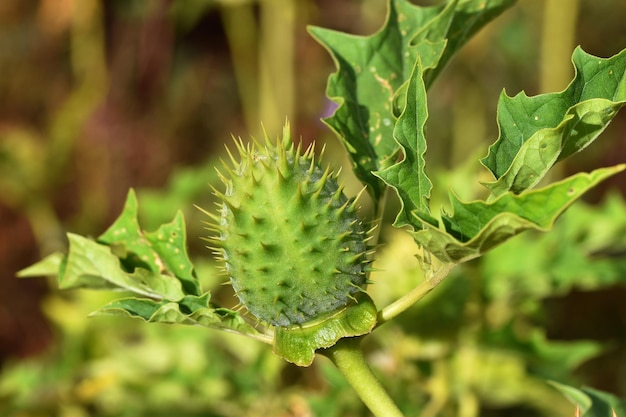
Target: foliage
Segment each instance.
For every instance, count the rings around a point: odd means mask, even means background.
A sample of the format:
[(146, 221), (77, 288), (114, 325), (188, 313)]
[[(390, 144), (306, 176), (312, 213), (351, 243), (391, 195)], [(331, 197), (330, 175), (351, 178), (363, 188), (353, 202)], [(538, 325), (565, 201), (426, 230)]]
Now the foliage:
[[(334, 340), (317, 352), (331, 358), (375, 415), (475, 415), (491, 407), (525, 407), (540, 415), (556, 415), (566, 409), (561, 391), (589, 417), (623, 412), (621, 403), (610, 395), (589, 389), (572, 389), (571, 372), (580, 364), (601, 353), (607, 347), (590, 341), (553, 342), (536, 322), (542, 311), (541, 298), (579, 287), (591, 289), (623, 282), (621, 259), (597, 259), (598, 255), (621, 248), (622, 233), (597, 236), (598, 224), (613, 216), (612, 225), (623, 224), (624, 201), (609, 199), (597, 218), (595, 209), (572, 206), (584, 193), (626, 168), (624, 164), (577, 174), (555, 181), (546, 176), (553, 165), (585, 149), (601, 134), (626, 101), (626, 50), (606, 60), (588, 54), (579, 48), (574, 51), (575, 78), (563, 92), (528, 97), (524, 92), (511, 97), (503, 93), (498, 102), (499, 137), (481, 161), (495, 180), (483, 183), (490, 195), (468, 202), (451, 190), (447, 211), (431, 205), (431, 198), (445, 193), (427, 154), (427, 93), (451, 57), (482, 27), (512, 5), (514, 1), (453, 0), (436, 7), (417, 7), (405, 0), (391, 0), (383, 28), (372, 36), (356, 36), (314, 27), (309, 32), (330, 52), (338, 68), (328, 81), (328, 95), (339, 104), (334, 114), (324, 120), (346, 147), (356, 176), (365, 184), (377, 211), (377, 221), (385, 221), (385, 210), (396, 209), (393, 229), (379, 223), (381, 239), (375, 265), (391, 265), (407, 247), (413, 248), (402, 260), (417, 255), (419, 261), (393, 272), (373, 272), (370, 294), (378, 308), (378, 325), (370, 336), (363, 337), (363, 347), (388, 360), (397, 360), (398, 374), (382, 372), (381, 379), (397, 401), (397, 408), (381, 388), (371, 381), (359, 344), (352, 338)], [(116, 289), (128, 294), (111, 300), (93, 314), (97, 315), (125, 315), (151, 322), (194, 325), (224, 330), (272, 344), (276, 354), (301, 365), (309, 365), (314, 357), (294, 360), (293, 350), (310, 349), (309, 338), (324, 337), (338, 322), (324, 316), (315, 335), (304, 332), (286, 344), (281, 337), (299, 327), (270, 326), (214, 296), (219, 278), (214, 269), (204, 269), (208, 276), (199, 276), (197, 264), (188, 254), (185, 223), (181, 212), (151, 233), (139, 226), (137, 201), (131, 189), (123, 211), (111, 227), (94, 240), (69, 232), (67, 253), (56, 253), (21, 272), (21, 276), (57, 275), (60, 289)], [(29, 372), (16, 370), (14, 380), (6, 379), (5, 395), (25, 391), (21, 378)], [(347, 304), (346, 310), (356, 314), (339, 319), (349, 323), (370, 303)], [(538, 240), (536, 233), (550, 231), (563, 214), (562, 227)], [(226, 374), (206, 368), (213, 382), (226, 378)], [(388, 204), (386, 197), (392, 191), (398, 196), (398, 207)], [(251, 378), (264, 371), (261, 363), (246, 374)], [(190, 386), (180, 397), (203, 395)], [(239, 410), (212, 410), (219, 415), (238, 415)], [(399, 228), (409, 233), (411, 243), (401, 240)], [(336, 369), (325, 367), (328, 378), (336, 378)], [(341, 415), (339, 406), (323, 415)], [(221, 386), (218, 390), (237, 392), (239, 388)], [(101, 406), (103, 415), (120, 413)], [(46, 372), (36, 368), (33, 373), (41, 376)]]

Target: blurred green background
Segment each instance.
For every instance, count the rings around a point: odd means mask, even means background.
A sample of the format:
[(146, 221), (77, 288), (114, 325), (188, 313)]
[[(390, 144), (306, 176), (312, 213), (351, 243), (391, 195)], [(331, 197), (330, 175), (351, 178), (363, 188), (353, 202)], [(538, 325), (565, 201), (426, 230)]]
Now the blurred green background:
[[(65, 245), (65, 231), (96, 236), (118, 215), (129, 187), (137, 188), (143, 222), (151, 230), (182, 209), (187, 219), (191, 253), (205, 287), (216, 288), (214, 298), (233, 303), (200, 238), (204, 233), (201, 214), (193, 205), (211, 208), (210, 184), (229, 136), (260, 137), (264, 129), (274, 138), (288, 117), (295, 137), (327, 144), (326, 160), (343, 170), (350, 194), (361, 188), (351, 174), (337, 139), (318, 121), (332, 109), (324, 94), (326, 79), (335, 67), (326, 52), (307, 35), (306, 26), (312, 24), (358, 34), (370, 34), (383, 24), (386, 6), (384, 0), (1, 0), (0, 5), (0, 416), (362, 416), (369, 415), (337, 372), (323, 359), (305, 370), (280, 362), (267, 347), (239, 337), (201, 329), (143, 324), (129, 319), (85, 318), (111, 295), (86, 292), (57, 293), (53, 280), (17, 280), (15, 272)], [(573, 407), (542, 381), (549, 379), (575, 384), (587, 384), (626, 397), (626, 229), (625, 180), (623, 174), (602, 186), (560, 221), (554, 233), (544, 236), (527, 234), (455, 273), (422, 304), (367, 339), (366, 347), (374, 368), (408, 416), (492, 416), (573, 415)], [(626, 7), (623, 0), (522, 0), (467, 45), (432, 88), (429, 98), (430, 171), (437, 186), (432, 201), (441, 202), (448, 186), (467, 199), (482, 193), (478, 180), (487, 174), (476, 161), (497, 137), (496, 100), (503, 88), (511, 95), (523, 89), (530, 95), (564, 89), (573, 76), (570, 54), (577, 44), (594, 55), (609, 57), (626, 47)], [(380, 306), (409, 290), (420, 278), (413, 244), (401, 232), (386, 229), (371, 294)], [(554, 171), (554, 177), (626, 161), (626, 114), (623, 110), (597, 144)]]

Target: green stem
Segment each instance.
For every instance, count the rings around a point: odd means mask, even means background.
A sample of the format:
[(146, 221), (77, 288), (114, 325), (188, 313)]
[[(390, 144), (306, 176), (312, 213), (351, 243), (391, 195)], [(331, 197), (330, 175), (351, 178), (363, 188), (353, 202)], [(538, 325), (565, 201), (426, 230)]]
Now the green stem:
[(419, 285), (399, 299), (384, 308), (379, 312), (377, 320), (377, 326), (381, 325), (403, 312), (420, 300), (438, 285), (450, 272), (457, 264), (453, 263), (445, 263), (430, 276), (425, 278)]
[(402, 413), (387, 393), (369, 367), (365, 360), (360, 344), (361, 338), (343, 338), (330, 348), (320, 352), (329, 358), (334, 363), (354, 389), (365, 404), (376, 417), (403, 417)]

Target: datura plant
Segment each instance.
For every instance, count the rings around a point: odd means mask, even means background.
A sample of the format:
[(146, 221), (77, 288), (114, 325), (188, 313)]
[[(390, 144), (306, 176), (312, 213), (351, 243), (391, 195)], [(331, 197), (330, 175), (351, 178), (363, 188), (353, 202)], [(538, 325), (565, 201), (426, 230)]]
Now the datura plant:
[[(483, 184), (490, 195), (483, 200), (465, 202), (450, 192), (450, 211), (431, 210), (430, 198), (433, 185), (426, 172), (427, 91), (450, 59), (477, 31), (513, 4), (514, 0), (451, 0), (439, 6), (418, 7), (405, 0), (390, 0), (385, 25), (372, 36), (356, 36), (312, 26), (310, 33), (331, 55), (338, 69), (328, 80), (327, 95), (338, 105), (333, 115), (323, 121), (337, 134), (351, 158), (353, 170), (373, 200), (381, 222), (385, 195), (395, 191), (400, 202), (393, 226), (407, 230), (419, 247), (424, 280), (414, 289), (387, 306), (375, 306), (367, 291), (378, 225), (364, 222), (359, 216), (357, 199), (346, 196), (336, 174), (322, 164), (312, 149), (293, 143), (288, 124), (279, 139), (247, 144), (237, 139), (220, 171), (221, 184), (213, 185), (218, 209), (203, 209), (208, 217), (208, 241), (230, 281), (242, 308), (228, 308), (214, 304), (209, 290), (201, 289), (192, 262), (187, 255), (185, 225), (181, 214), (151, 233), (140, 228), (137, 218), (137, 201), (131, 189), (121, 216), (96, 240), (69, 233), (69, 251), (52, 255), (21, 272), (22, 276), (57, 274), (60, 288), (122, 289), (131, 294), (108, 303), (96, 315), (127, 315), (151, 322), (193, 324), (235, 332), (272, 345), (276, 355), (303, 367), (312, 364), (317, 352), (332, 359), (375, 416), (403, 415), (368, 368), (359, 342), (382, 324), (414, 305), (440, 283), (456, 265), (481, 256), (494, 247), (526, 230), (548, 231), (560, 215), (586, 191), (626, 168), (624, 164), (581, 173), (551, 183), (544, 178), (554, 164), (585, 149), (599, 136), (626, 101), (626, 50), (610, 58), (597, 58), (578, 48), (573, 53), (575, 77), (564, 91), (536, 96), (502, 94), (498, 103), (499, 136), (481, 162), (494, 179)], [(586, 398), (585, 393), (563, 385), (562, 390), (572, 398)]]
[(277, 352), (287, 359), (301, 365), (312, 363), (314, 350), (333, 346), (341, 337), (362, 335), (370, 332), (376, 322), (376, 309), (365, 291), (370, 261), (366, 242), (370, 236), (356, 212), (356, 200), (347, 198), (330, 168), (322, 169), (314, 158), (312, 146), (304, 152), (293, 143), (287, 126), (281, 141), (274, 146), (254, 144), (247, 147), (237, 141), (238, 159), (229, 154), (234, 166), (226, 168), (228, 176), (221, 176), (226, 191), (213, 190), (219, 201), (220, 215), (208, 213), (212, 220), (209, 227), (215, 234), (210, 240), (218, 257), (222, 260), (237, 297), (250, 313), (259, 320), (274, 326)]

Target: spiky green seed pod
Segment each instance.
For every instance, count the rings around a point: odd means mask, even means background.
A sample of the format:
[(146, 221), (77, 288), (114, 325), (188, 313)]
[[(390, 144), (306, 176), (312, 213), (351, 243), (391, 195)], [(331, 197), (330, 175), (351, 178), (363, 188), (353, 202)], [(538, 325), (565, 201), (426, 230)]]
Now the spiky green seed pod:
[(262, 321), (280, 327), (306, 324), (356, 301), (366, 284), (369, 261), (367, 255), (367, 230), (356, 213), (355, 201), (347, 198), (333, 173), (329, 169), (323, 170), (314, 158), (312, 147), (303, 152), (301, 148), (293, 146), (287, 125), (280, 143), (262, 146), (257, 143), (245, 147), (241, 141), (236, 142), (238, 156), (230, 154), (232, 165), (224, 164), (227, 172), (219, 174), (225, 186), (225, 192), (214, 190), (219, 199), (219, 216), (215, 216), (213, 228), (217, 233), (212, 242), (225, 263), (225, 268), (237, 296), (250, 313)]

